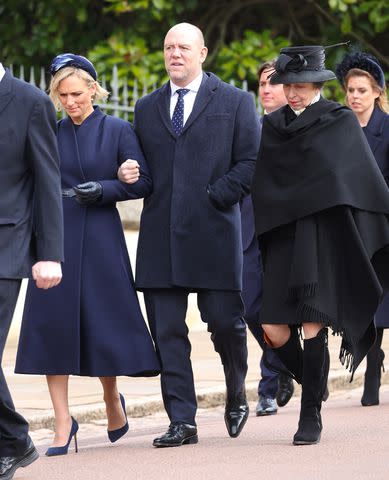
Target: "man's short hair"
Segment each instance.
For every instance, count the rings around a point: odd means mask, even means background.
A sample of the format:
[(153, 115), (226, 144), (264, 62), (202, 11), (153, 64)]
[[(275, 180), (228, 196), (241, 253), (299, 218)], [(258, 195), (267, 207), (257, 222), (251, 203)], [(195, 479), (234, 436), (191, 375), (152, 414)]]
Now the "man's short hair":
[(258, 79), (259, 82), (260, 80), (260, 78), (263, 72), (267, 70), (273, 70), (275, 67), (276, 59), (272, 60), (271, 60), (264, 63), (260, 66), (257, 73)]

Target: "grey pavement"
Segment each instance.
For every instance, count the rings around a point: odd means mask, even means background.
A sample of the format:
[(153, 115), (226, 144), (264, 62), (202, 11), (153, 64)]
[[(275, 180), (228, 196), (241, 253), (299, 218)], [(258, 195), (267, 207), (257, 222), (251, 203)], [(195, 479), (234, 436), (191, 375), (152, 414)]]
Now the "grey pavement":
[[(13, 373), (25, 288), (23, 288), (19, 300), (3, 359), (3, 367), (17, 410), (21, 412), (30, 423), (32, 430), (53, 427), (53, 412), (44, 376), (28, 375), (17, 375)], [(190, 295), (188, 321), (192, 346), (192, 361), (199, 406), (201, 408), (223, 405), (225, 387), (222, 367), (218, 354), (214, 352), (212, 343), (197, 310), (195, 295)], [(94, 378), (73, 376), (70, 380), (69, 389), (71, 412), (81, 424), (92, 421), (104, 421), (105, 413), (101, 386), (98, 379)], [(126, 398), (127, 410), (130, 417), (140, 417), (164, 410), (160, 393), (159, 378), (138, 378), (120, 377), (119, 382), (119, 389)], [(363, 381), (364, 363), (359, 367), (352, 384), (349, 383), (350, 375), (340, 363), (338, 357), (340, 337), (330, 336), (329, 343), (331, 359), (331, 367), (329, 377), (329, 392), (359, 387)], [(249, 332), (248, 334), (249, 364), (246, 386), (249, 400), (255, 401), (257, 397), (258, 367), (261, 350)], [(133, 266), (138, 234), (134, 231), (126, 231), (126, 238)], [(383, 347), (389, 353), (389, 334), (385, 333)], [(382, 383), (389, 383), (389, 364), (383, 376)], [(296, 387), (295, 395), (299, 395), (299, 387)], [(141, 297), (142, 309), (144, 303)]]
[(365, 408), (359, 404), (362, 387), (334, 392), (322, 408), (323, 430), (320, 445), (292, 447), (292, 438), (297, 428), (299, 412), (299, 401), (296, 397), (276, 415), (268, 417), (256, 417), (251, 415), (241, 435), (237, 439), (229, 438), (223, 420), (223, 406), (200, 410), (197, 418), (199, 437), (199, 443), (178, 448), (158, 449), (151, 446), (152, 439), (166, 430), (166, 420), (161, 413), (141, 418), (130, 418), (130, 432), (113, 445), (109, 443), (105, 430), (100, 422), (81, 424), (78, 435), (79, 453), (75, 455), (73, 443), (68, 455), (60, 457), (45, 457), (44, 452), (51, 442), (52, 432), (35, 430), (31, 435), (42, 457), (26, 469), (18, 469), (15, 479), (21, 480), (171, 480), (241, 480), (273, 479), (278, 480), (387, 480), (389, 468), (389, 432), (387, 419), (389, 414), (389, 384), (381, 387), (381, 406)]

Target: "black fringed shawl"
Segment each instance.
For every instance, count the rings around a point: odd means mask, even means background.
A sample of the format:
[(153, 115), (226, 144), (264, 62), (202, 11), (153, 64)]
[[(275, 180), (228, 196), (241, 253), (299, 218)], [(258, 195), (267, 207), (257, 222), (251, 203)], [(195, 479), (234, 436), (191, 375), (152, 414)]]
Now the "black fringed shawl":
[(288, 279), (288, 297), (284, 301), (294, 303), (301, 320), (321, 322), (343, 336), (341, 358), (353, 373), (375, 340), (375, 331), (373, 318), (383, 292), (383, 288), (372, 263), (373, 256), (389, 244), (389, 192), (364, 135), (353, 113), (347, 108), (321, 98), (291, 122), (287, 123), (288, 105), (264, 117), (261, 145), (253, 180), (252, 193), (257, 234), (259, 238), (274, 229), (295, 222), (295, 234), (290, 269), (285, 274)]

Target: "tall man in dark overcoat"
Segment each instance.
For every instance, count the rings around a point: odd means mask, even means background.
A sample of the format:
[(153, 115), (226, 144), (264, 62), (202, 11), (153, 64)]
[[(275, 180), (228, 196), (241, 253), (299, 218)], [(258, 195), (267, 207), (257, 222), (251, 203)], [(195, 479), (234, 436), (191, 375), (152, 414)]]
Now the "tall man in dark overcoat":
[[(56, 137), (56, 118), (54, 108), (48, 96), (37, 88), (15, 78), (0, 64), (0, 329), (0, 354), (2, 355), (9, 330), (19, 291), (22, 278), (32, 276), (39, 288), (47, 289), (56, 286), (60, 281), (62, 276), (60, 263), (63, 259), (63, 228), (59, 165)], [(0, 369), (0, 480), (8, 480), (12, 478), (17, 468), (27, 466), (37, 458), (38, 454), (28, 434), (28, 422), (15, 410), (2, 369)]]
[[(197, 405), (190, 356), (191, 347), (185, 322), (188, 294), (195, 291), (202, 320), (207, 323), (211, 338), (223, 364), (227, 387), (225, 417), (228, 432), (231, 437), (238, 437), (249, 414), (244, 385), (247, 369), (247, 344), (244, 311), (240, 293), (242, 280), (242, 245), (239, 200), (249, 192), (249, 187), (259, 146), (259, 124), (253, 99), (249, 94), (227, 84), (211, 73), (202, 72), (202, 66), (207, 54), (202, 33), (197, 27), (184, 23), (172, 27), (165, 37), (164, 46), (165, 65), (171, 80), (161, 88), (139, 100), (135, 108), (135, 127), (153, 178), (153, 192), (145, 201), (141, 219), (136, 271), (136, 286), (143, 291), (150, 325), (162, 366), (161, 383), (164, 404), (171, 423), (166, 434), (154, 440), (154, 447), (177, 446), (198, 441), (195, 419)], [(119, 170), (119, 179), (126, 180), (126, 163)]]

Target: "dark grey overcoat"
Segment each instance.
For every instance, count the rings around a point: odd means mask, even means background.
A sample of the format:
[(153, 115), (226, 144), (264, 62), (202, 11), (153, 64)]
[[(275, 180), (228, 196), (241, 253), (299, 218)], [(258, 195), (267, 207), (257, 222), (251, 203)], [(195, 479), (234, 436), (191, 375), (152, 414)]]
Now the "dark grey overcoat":
[(213, 74), (205, 73), (194, 106), (181, 135), (177, 137), (172, 128), (169, 110), (171, 92), (169, 83), (138, 101), (135, 108), (135, 127), (153, 179), (153, 192), (145, 199), (141, 222), (137, 255), (136, 284), (139, 289), (154, 288), (185, 287), (189, 289), (241, 290), (242, 276), (242, 245), (239, 200), (248, 193), (259, 147), (259, 121), (253, 98), (250, 94), (225, 83)]

